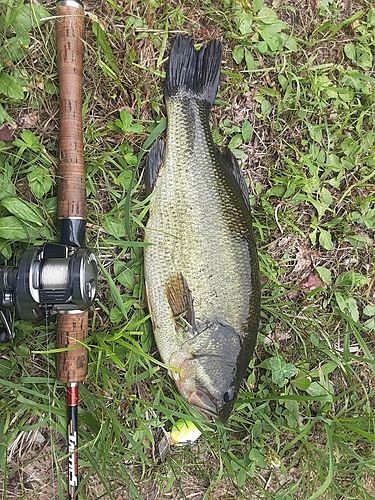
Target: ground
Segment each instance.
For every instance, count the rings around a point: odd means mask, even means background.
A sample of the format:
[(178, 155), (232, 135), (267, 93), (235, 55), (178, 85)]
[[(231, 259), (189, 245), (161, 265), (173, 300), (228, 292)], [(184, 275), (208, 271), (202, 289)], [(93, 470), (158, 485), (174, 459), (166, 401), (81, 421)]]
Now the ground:
[[(374, 155), (375, 151), (374, 110), (375, 71), (373, 66), (375, 9), (367, 0), (337, 2), (333, 0), (179, 2), (102, 0), (85, 2), (85, 51), (83, 71), (83, 118), (88, 204), (88, 244), (95, 249), (102, 266), (97, 300), (90, 311), (89, 364), (87, 379), (80, 389), (80, 469), (82, 498), (91, 499), (309, 499), (375, 498), (374, 414), (375, 398)], [(248, 185), (260, 261), (262, 289), (262, 318), (257, 347), (232, 415), (225, 426), (209, 426), (190, 411), (160, 363), (143, 295), (142, 240), (148, 204), (143, 185), (144, 149), (164, 130), (163, 75), (171, 41), (177, 31), (191, 35), (198, 44), (217, 37), (223, 42), (223, 63), (218, 97), (212, 112), (213, 136), (219, 146), (228, 145), (238, 158)], [(58, 117), (58, 87), (54, 30), (54, 3), (45, 1), (43, 13), (37, 1), (27, 4), (21, 0), (0, 4), (3, 47), (0, 57), (0, 183), (0, 237), (1, 265), (17, 265), (26, 247), (55, 237)], [(0, 482), (4, 500), (65, 498), (66, 457), (64, 386), (55, 381), (54, 324), (37, 327), (16, 319), (14, 342), (0, 346)], [(203, 434), (192, 446), (172, 447), (164, 463), (159, 458), (158, 443), (179, 417), (195, 421)], [(19, 198), (26, 213), (15, 208)], [(12, 76), (12, 89), (3, 85)]]

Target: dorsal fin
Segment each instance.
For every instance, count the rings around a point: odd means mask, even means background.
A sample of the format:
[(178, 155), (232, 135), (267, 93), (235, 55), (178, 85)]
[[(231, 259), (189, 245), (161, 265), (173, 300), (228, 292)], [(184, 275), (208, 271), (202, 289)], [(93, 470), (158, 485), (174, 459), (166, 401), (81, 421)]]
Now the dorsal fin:
[(230, 173), (235, 185), (239, 188), (239, 192), (245, 203), (246, 207), (250, 210), (249, 192), (242, 172), (240, 168), (237, 160), (231, 150), (227, 147), (222, 151), (218, 153), (219, 161), (222, 169)]

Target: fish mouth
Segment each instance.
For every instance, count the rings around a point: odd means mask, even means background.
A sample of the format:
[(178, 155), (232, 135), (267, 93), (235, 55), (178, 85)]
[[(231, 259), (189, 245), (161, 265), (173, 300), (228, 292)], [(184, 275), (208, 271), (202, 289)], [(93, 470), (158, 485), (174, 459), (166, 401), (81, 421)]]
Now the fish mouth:
[(218, 411), (217, 406), (216, 400), (208, 392), (208, 391), (202, 388), (196, 388), (189, 394), (188, 399), (188, 403), (196, 409), (203, 418), (208, 419), (214, 418), (222, 420), (222, 418)]

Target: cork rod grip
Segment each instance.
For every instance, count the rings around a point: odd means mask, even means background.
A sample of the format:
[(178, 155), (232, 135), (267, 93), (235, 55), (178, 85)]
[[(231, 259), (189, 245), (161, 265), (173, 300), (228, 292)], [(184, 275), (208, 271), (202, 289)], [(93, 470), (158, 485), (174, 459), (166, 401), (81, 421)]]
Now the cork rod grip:
[(58, 218), (79, 218), (86, 219), (86, 184), (83, 151), (82, 111), (82, 82), (83, 58), (84, 10), (77, 1), (77, 7), (66, 5), (62, 2), (57, 6), (56, 35), (57, 53), (60, 95), (60, 123), (59, 146), (58, 195)]
[(57, 348), (71, 349), (65, 351), (59, 352), (57, 358), (57, 377), (60, 382), (65, 383), (83, 382), (86, 378), (87, 372), (88, 355), (86, 347), (81, 343), (86, 339), (88, 328), (88, 312), (84, 312), (76, 314), (58, 314), (57, 323)]
[[(86, 184), (83, 151), (82, 102), (84, 12), (81, 4), (72, 0), (58, 2), (56, 12), (56, 37), (60, 98), (59, 166), (58, 171), (58, 208), (57, 213), (59, 219), (68, 222), (68, 227), (76, 219), (86, 220)], [(79, 312), (71, 314), (57, 314), (57, 347), (67, 349), (57, 355), (57, 378), (64, 383), (74, 383), (84, 381), (87, 373), (87, 350), (82, 343), (87, 336), (88, 328), (88, 312)], [(62, 233), (60, 240), (65, 239)], [(77, 241), (81, 238), (72, 238)]]

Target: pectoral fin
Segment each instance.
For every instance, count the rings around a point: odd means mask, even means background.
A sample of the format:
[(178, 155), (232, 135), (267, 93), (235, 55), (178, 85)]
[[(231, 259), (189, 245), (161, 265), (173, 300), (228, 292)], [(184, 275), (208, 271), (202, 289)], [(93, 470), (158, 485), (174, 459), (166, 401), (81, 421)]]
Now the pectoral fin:
[(177, 330), (180, 325), (180, 320), (182, 319), (190, 325), (194, 331), (195, 327), (195, 319), (192, 294), (188, 286), (187, 282), (181, 272), (170, 278), (166, 286), (166, 295), (175, 323)]

